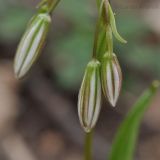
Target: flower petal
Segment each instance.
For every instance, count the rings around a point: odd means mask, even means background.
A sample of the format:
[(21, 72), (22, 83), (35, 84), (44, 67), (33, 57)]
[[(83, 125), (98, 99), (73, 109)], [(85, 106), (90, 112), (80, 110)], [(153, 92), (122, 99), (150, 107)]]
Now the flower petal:
[(99, 114), (101, 107), (101, 92), (100, 73), (100, 65), (99, 61), (95, 60), (92, 60), (87, 66), (83, 80), (81, 86), (79, 93), (78, 100), (78, 111), (80, 122), (82, 126), (86, 132), (90, 132), (94, 126), (95, 126), (99, 116)]
[(44, 44), (49, 28), (49, 24), (51, 23), (51, 19), (49, 15), (45, 13), (40, 13), (42, 14), (39, 14), (35, 17), (33, 19), (29, 25), (21, 40), (21, 41), (18, 47), (14, 62), (14, 71), (17, 78), (22, 78), (29, 70), (33, 64), (36, 60)]
[(119, 63), (115, 54), (111, 54), (113, 55), (111, 56), (110, 57), (108, 53), (106, 53), (103, 58), (102, 60), (101, 75), (102, 86), (103, 92), (106, 98), (108, 98), (109, 101), (112, 106), (115, 106), (116, 104), (120, 93), (122, 81), (122, 74)]

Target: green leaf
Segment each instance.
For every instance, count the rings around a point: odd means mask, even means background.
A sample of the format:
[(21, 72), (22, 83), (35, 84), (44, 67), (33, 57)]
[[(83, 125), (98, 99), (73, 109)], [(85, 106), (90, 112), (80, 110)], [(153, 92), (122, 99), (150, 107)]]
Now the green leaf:
[(118, 33), (115, 20), (115, 17), (111, 7), (109, 3), (109, 11), (110, 23), (112, 30), (113, 33), (116, 39), (120, 41), (122, 43), (127, 43), (127, 41), (121, 37), (122, 36)]
[(160, 82), (159, 81), (155, 81), (148, 90), (147, 89), (144, 93), (136, 103), (133, 107), (133, 108), (129, 113), (125, 119), (122, 123), (115, 138), (115, 140), (113, 144), (109, 158), (109, 160), (133, 160), (133, 156), (135, 148), (135, 146), (141, 121), (145, 112), (148, 107), (150, 102), (155, 94), (160, 84)]

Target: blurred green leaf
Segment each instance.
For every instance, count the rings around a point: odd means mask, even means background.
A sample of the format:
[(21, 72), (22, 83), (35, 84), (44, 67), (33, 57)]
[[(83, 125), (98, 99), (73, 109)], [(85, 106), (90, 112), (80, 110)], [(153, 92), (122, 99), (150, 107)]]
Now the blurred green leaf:
[(55, 48), (53, 49), (57, 50), (53, 56), (52, 61), (54, 63), (52, 63), (55, 69), (55, 72), (57, 76), (58, 81), (64, 88), (68, 88), (72, 89), (77, 88), (78, 84), (79, 85), (83, 75), (84, 70), (91, 56), (92, 36), (92, 34), (88, 35), (89, 32), (85, 33), (87, 34), (81, 33), (74, 33), (62, 41), (61, 42), (60, 47), (62, 48)]
[[(22, 33), (24, 29), (27, 24), (28, 21), (32, 14), (32, 11), (20, 5), (16, 5), (16, 3), (9, 3), (9, 1), (8, 0), (4, 1), (4, 0), (1, 2), (0, 3), (0, 13), (1, 17), (0, 30), (0, 41), (4, 42), (6, 43), (15, 41)], [(2, 2), (3, 2), (3, 5), (1, 5)]]
[(155, 94), (159, 86), (160, 85), (158, 81), (155, 81), (149, 89), (145, 91), (145, 92), (140, 98), (129, 113), (121, 125), (115, 138), (111, 151), (109, 158), (109, 160), (132, 160), (135, 148), (137, 138), (140, 125), (140, 123), (145, 112), (148, 107), (150, 102)]
[(60, 6), (60, 10), (64, 13), (66, 18), (68, 17), (75, 25), (76, 28), (82, 27), (84, 28), (88, 27), (92, 27), (92, 24), (90, 22), (92, 21), (91, 17), (93, 10), (92, 6), (91, 8), (91, 3), (86, 1), (87, 0), (81, 0), (77, 1), (73, 0), (69, 0), (65, 1), (62, 1)]
[(57, 40), (55, 45), (51, 44), (50, 49), (54, 51), (54, 54), (52, 58), (51, 63), (54, 69), (54, 73), (56, 73), (56, 77), (59, 84), (63, 87), (69, 89), (73, 89), (78, 88), (81, 82), (85, 68), (90, 58), (91, 58), (93, 41), (95, 25), (93, 20), (92, 20), (90, 10), (90, 5), (87, 5), (86, 0), (77, 1), (71, 0), (67, 0), (69, 1), (62, 1), (60, 7), (60, 9), (63, 13), (70, 23), (68, 25), (71, 30), (65, 34)]
[(147, 24), (146, 25), (143, 19), (139, 17), (140, 18), (137, 18), (138, 14), (138, 11), (137, 13), (130, 11), (123, 10), (119, 13), (120, 14), (116, 13), (116, 19), (117, 27), (121, 35), (122, 34), (128, 41), (128, 42), (132, 40), (132, 41), (137, 40), (134, 42), (137, 42), (138, 38), (136, 37), (141, 37), (145, 35), (146, 35), (147, 31), (148, 33), (149, 28)]
[(160, 67), (159, 58), (160, 60), (159, 48), (155, 46), (156, 47), (150, 47), (146, 45), (137, 44), (134, 48), (133, 46), (131, 51), (130, 51), (126, 54), (121, 55), (121, 56), (127, 65), (128, 64), (132, 66), (137, 70), (146, 72), (151, 74), (152, 75), (156, 76), (156, 78), (160, 78), (160, 74), (156, 74), (159, 73), (160, 73)]

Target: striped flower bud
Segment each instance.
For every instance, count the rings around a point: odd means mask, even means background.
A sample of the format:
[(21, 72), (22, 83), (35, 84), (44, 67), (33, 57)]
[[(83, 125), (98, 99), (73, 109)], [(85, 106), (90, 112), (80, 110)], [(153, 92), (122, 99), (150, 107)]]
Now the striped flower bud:
[(33, 17), (27, 29), (22, 38), (18, 47), (14, 62), (14, 71), (17, 78), (22, 78), (29, 70), (33, 64), (36, 60), (44, 44), (45, 39), (49, 29), (49, 26), (51, 22), (51, 18), (49, 14), (47, 13), (40, 13)]
[(80, 122), (82, 126), (86, 132), (90, 132), (94, 126), (95, 126), (98, 119), (101, 107), (101, 92), (100, 73), (100, 64), (98, 60), (93, 60), (88, 63), (85, 73), (81, 86), (79, 93), (78, 100), (78, 111)]
[(122, 74), (120, 66), (117, 58), (115, 54), (109, 55), (111, 54), (106, 53), (103, 57), (102, 61), (101, 72), (101, 77), (102, 89), (105, 96), (109, 101), (112, 106), (115, 106), (116, 104), (120, 93), (122, 81)]

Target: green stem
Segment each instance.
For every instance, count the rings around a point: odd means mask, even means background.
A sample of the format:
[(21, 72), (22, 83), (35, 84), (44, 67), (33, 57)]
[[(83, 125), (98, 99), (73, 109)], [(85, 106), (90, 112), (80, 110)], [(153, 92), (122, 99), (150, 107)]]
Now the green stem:
[(45, 8), (45, 12), (47, 12), (51, 14), (56, 7), (60, 1), (61, 0), (43, 0), (38, 4), (37, 9), (38, 7), (40, 11), (44, 11)]
[(110, 56), (113, 54), (113, 38), (112, 31), (110, 25), (107, 25), (106, 28), (106, 39), (107, 43), (108, 47), (107, 45), (108, 53)]
[[(55, 1), (55, 0), (49, 0), (49, 1), (52, 1), (51, 5), (50, 5), (49, 11), (51, 14), (53, 11), (57, 6), (59, 4), (60, 0), (57, 0)], [(54, 2), (53, 2), (54, 1)]]
[(96, 28), (94, 40), (93, 50), (93, 54), (92, 57), (95, 58), (97, 57), (97, 50), (99, 35), (101, 22), (101, 18), (99, 15), (98, 20), (96, 26)]
[(99, 37), (101, 24), (103, 17), (103, 6), (104, 0), (101, 1), (101, 4), (100, 1), (101, 0), (97, 0), (97, 5), (99, 9), (98, 20), (97, 21), (95, 33), (94, 41), (93, 52), (92, 56), (93, 58), (97, 58), (98, 57), (97, 54), (97, 50)]
[(97, 55), (99, 61), (100, 59), (100, 62), (103, 55), (107, 50), (108, 52), (108, 48), (106, 47), (109, 47), (105, 44), (107, 44), (106, 39), (106, 30), (105, 32), (103, 28), (103, 31), (100, 36), (99, 41), (99, 43), (97, 51), (98, 57)]
[(96, 2), (99, 9), (101, 2), (100, 1), (102, 0), (96, 0)]
[(92, 130), (90, 133), (86, 133), (85, 142), (85, 155), (84, 160), (92, 160), (92, 141), (93, 137), (92, 139), (93, 134)]

